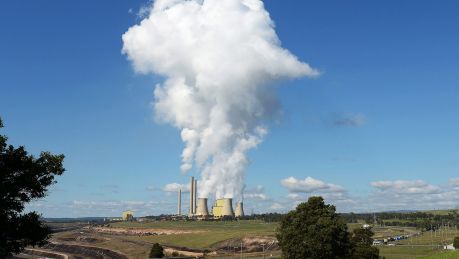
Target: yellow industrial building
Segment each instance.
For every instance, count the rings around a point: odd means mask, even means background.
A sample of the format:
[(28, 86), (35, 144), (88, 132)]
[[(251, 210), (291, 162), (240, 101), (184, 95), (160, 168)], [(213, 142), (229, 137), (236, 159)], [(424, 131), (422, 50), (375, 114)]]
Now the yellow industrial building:
[(226, 216), (234, 216), (234, 213), (232, 207), (232, 199), (228, 198), (223, 198), (225, 199), (218, 199), (216, 200), (214, 205), (212, 208), (212, 213), (215, 218), (220, 218)]
[(131, 221), (135, 218), (134, 217), (133, 211), (129, 210), (128, 211), (124, 211), (122, 214), (122, 219), (125, 221)]

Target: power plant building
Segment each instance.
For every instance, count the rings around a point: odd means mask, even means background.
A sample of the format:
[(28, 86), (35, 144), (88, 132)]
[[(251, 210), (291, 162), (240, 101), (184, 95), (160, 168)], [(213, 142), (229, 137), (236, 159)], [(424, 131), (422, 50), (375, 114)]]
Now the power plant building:
[(234, 212), (232, 206), (232, 199), (230, 198), (224, 198), (222, 199), (217, 199), (212, 209), (212, 213), (215, 218), (219, 218), (227, 216), (232, 217), (234, 217)]
[[(188, 216), (191, 217), (195, 217), (198, 219), (216, 218), (229, 217), (244, 217), (243, 203), (239, 201), (236, 205), (236, 211), (233, 210), (232, 203), (232, 198), (227, 198), (217, 199), (212, 207), (211, 214), (209, 213), (208, 204), (208, 198), (197, 198), (197, 180), (193, 177), (191, 177), (190, 182), (190, 206)], [(178, 215), (182, 214), (181, 213), (181, 191), (179, 191), (178, 204)]]
[(130, 221), (134, 220), (134, 216), (133, 211), (129, 210), (125, 211), (122, 214), (122, 219), (125, 221)]

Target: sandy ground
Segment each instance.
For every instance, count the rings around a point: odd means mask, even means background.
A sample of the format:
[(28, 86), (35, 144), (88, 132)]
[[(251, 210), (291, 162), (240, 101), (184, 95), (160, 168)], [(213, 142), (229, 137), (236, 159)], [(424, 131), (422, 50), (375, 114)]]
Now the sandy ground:
[(90, 228), (88, 227), (89, 230), (100, 233), (114, 234), (133, 235), (162, 235), (183, 234), (196, 233), (205, 232), (203, 231), (186, 230), (164, 229), (142, 228), (137, 229), (125, 228), (103, 227), (92, 227)]

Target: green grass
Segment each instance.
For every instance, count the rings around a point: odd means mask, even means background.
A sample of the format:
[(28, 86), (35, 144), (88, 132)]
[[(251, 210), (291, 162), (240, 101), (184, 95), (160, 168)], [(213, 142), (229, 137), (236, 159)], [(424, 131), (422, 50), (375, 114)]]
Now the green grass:
[[(459, 231), (451, 228), (449, 229), (442, 229), (442, 232), (438, 231), (437, 233), (431, 232), (424, 232), (417, 236), (397, 242), (397, 246), (382, 246), (378, 247), (380, 250), (380, 255), (384, 256), (388, 259), (423, 258), (459, 258), (458, 253), (446, 253), (442, 250), (443, 244), (451, 244), (455, 236), (459, 236)], [(389, 227), (376, 229), (376, 235), (383, 236), (391, 232), (396, 233), (402, 230), (406, 233), (417, 231), (413, 228)]]
[(407, 239), (400, 242), (401, 244), (412, 245), (410, 244), (425, 245), (432, 245), (441, 246), (445, 244), (449, 244), (453, 243), (453, 241), (454, 237), (459, 236), (459, 230), (453, 229), (452, 228), (448, 229), (444, 228), (441, 232), (439, 231), (435, 233), (436, 232), (425, 232), (418, 236)]
[(242, 221), (192, 221), (188, 222), (184, 221), (177, 221), (173, 222), (167, 221), (162, 221), (142, 223), (134, 222), (123, 222), (111, 224), (112, 227), (137, 228), (152, 228), (161, 229), (184, 230), (191, 230), (198, 231), (195, 233), (165, 235), (149, 236), (133, 236), (128, 238), (153, 243), (157, 242), (165, 245), (180, 246), (203, 249), (210, 248), (217, 243), (226, 240), (234, 238), (241, 238), (247, 236), (273, 236), (278, 225), (275, 223), (266, 223), (262, 221), (244, 220)]
[(382, 239), (387, 237), (391, 237), (403, 235), (408, 235), (420, 232), (413, 227), (404, 227), (392, 226), (388, 226), (386, 227), (374, 227), (373, 230), (375, 234), (373, 238), (376, 239)]
[(440, 251), (436, 249), (434, 249), (433, 251), (431, 247), (424, 247), (398, 246), (379, 246), (380, 254), (380, 256), (384, 256), (388, 259), (399, 259), (424, 258), (427, 256), (436, 254)]
[(454, 259), (459, 258), (459, 251), (443, 251), (434, 255), (423, 257), (421, 258), (430, 259)]

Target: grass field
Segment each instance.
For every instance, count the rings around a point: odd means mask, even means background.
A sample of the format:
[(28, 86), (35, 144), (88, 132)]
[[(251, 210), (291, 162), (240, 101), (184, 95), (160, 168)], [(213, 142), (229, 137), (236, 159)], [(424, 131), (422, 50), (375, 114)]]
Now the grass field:
[(156, 242), (167, 245), (178, 246), (184, 246), (192, 248), (197, 248), (201, 249), (210, 248), (214, 245), (222, 241), (234, 238), (240, 238), (248, 236), (274, 236), (278, 224), (274, 223), (266, 223), (262, 221), (181, 221), (177, 221), (173, 222), (169, 221), (158, 221), (154, 222), (143, 223), (135, 222), (123, 222), (111, 224), (112, 227), (137, 228), (147, 228), (168, 229), (187, 230), (200, 231), (195, 233), (171, 235), (143, 236), (134, 236), (129, 239), (145, 241), (153, 243)]
[[(445, 228), (435, 232), (425, 232), (407, 239), (397, 242), (397, 246), (380, 246), (380, 255), (384, 256), (388, 259), (417, 258), (459, 258), (458, 253), (444, 252), (443, 247), (444, 244), (451, 244), (455, 236), (459, 236), (459, 231), (452, 228)], [(412, 228), (405, 228), (405, 233), (416, 230)], [(394, 229), (400, 229), (400, 227), (392, 227)], [(390, 229), (391, 227), (387, 227), (385, 228)], [(384, 230), (382, 233), (386, 233)]]
[(441, 252), (431, 256), (422, 257), (422, 258), (429, 259), (455, 259), (459, 258), (459, 251), (449, 251), (447, 252)]
[[(139, 237), (136, 236), (128, 238), (135, 240), (139, 240), (153, 243), (156, 242), (167, 245), (180, 246), (203, 249), (210, 248), (219, 242), (234, 238), (241, 238), (245, 236), (273, 236), (278, 225), (275, 223), (267, 223), (260, 221), (230, 221), (226, 222), (196, 221), (185, 222), (181, 221), (175, 222), (168, 221), (162, 222), (158, 221), (156, 222), (141, 223), (135, 222), (123, 222), (111, 224), (114, 227), (137, 228), (148, 228), (169, 229), (202, 231), (202, 232), (174, 235), (145, 236)], [(452, 243), (454, 236), (459, 236), (459, 232), (455, 229), (444, 229), (435, 233), (426, 232), (412, 238), (398, 242), (396, 246), (382, 246), (378, 247), (381, 255), (389, 259), (416, 258), (431, 258), (425, 256), (432, 256), (442, 252), (442, 244)], [(420, 231), (410, 227), (392, 227), (378, 227), (374, 229), (375, 233), (375, 238), (383, 238), (389, 236), (405, 235), (416, 233)], [(348, 224), (349, 230), (362, 226), (361, 224)]]
[[(84, 235), (101, 239), (97, 243), (91, 244), (110, 249), (114, 249), (137, 258), (145, 258), (152, 244), (157, 242), (164, 245), (193, 248), (202, 250), (216, 248), (220, 242), (231, 239), (238, 239), (246, 237), (274, 236), (278, 224), (252, 220), (244, 220), (242, 221), (168, 221), (136, 222), (119, 222), (110, 224), (111, 227), (124, 228), (140, 228), (163, 229), (182, 231), (191, 231), (191, 233), (182, 233), (166, 235), (137, 236), (135, 235), (121, 235), (99, 234), (91, 232), (81, 234), (79, 230), (58, 233), (54, 234), (56, 238), (63, 238), (76, 237)], [(435, 259), (444, 258), (459, 258), (459, 252), (446, 252), (442, 250), (442, 244), (451, 244), (455, 236), (459, 236), (459, 231), (454, 228), (445, 229), (435, 232), (428, 232), (420, 233), (417, 229), (410, 227), (395, 227), (388, 226), (374, 228), (376, 238), (382, 238), (390, 236), (405, 235), (416, 233), (420, 234), (411, 238), (397, 242), (395, 246), (379, 246), (381, 256), (385, 256), (388, 259), (431, 258)], [(361, 227), (362, 224), (348, 224), (349, 230)], [(280, 251), (272, 252), (274, 257), (280, 257)], [(226, 256), (232, 256), (230, 251)], [(252, 256), (258, 256), (255, 252)]]

